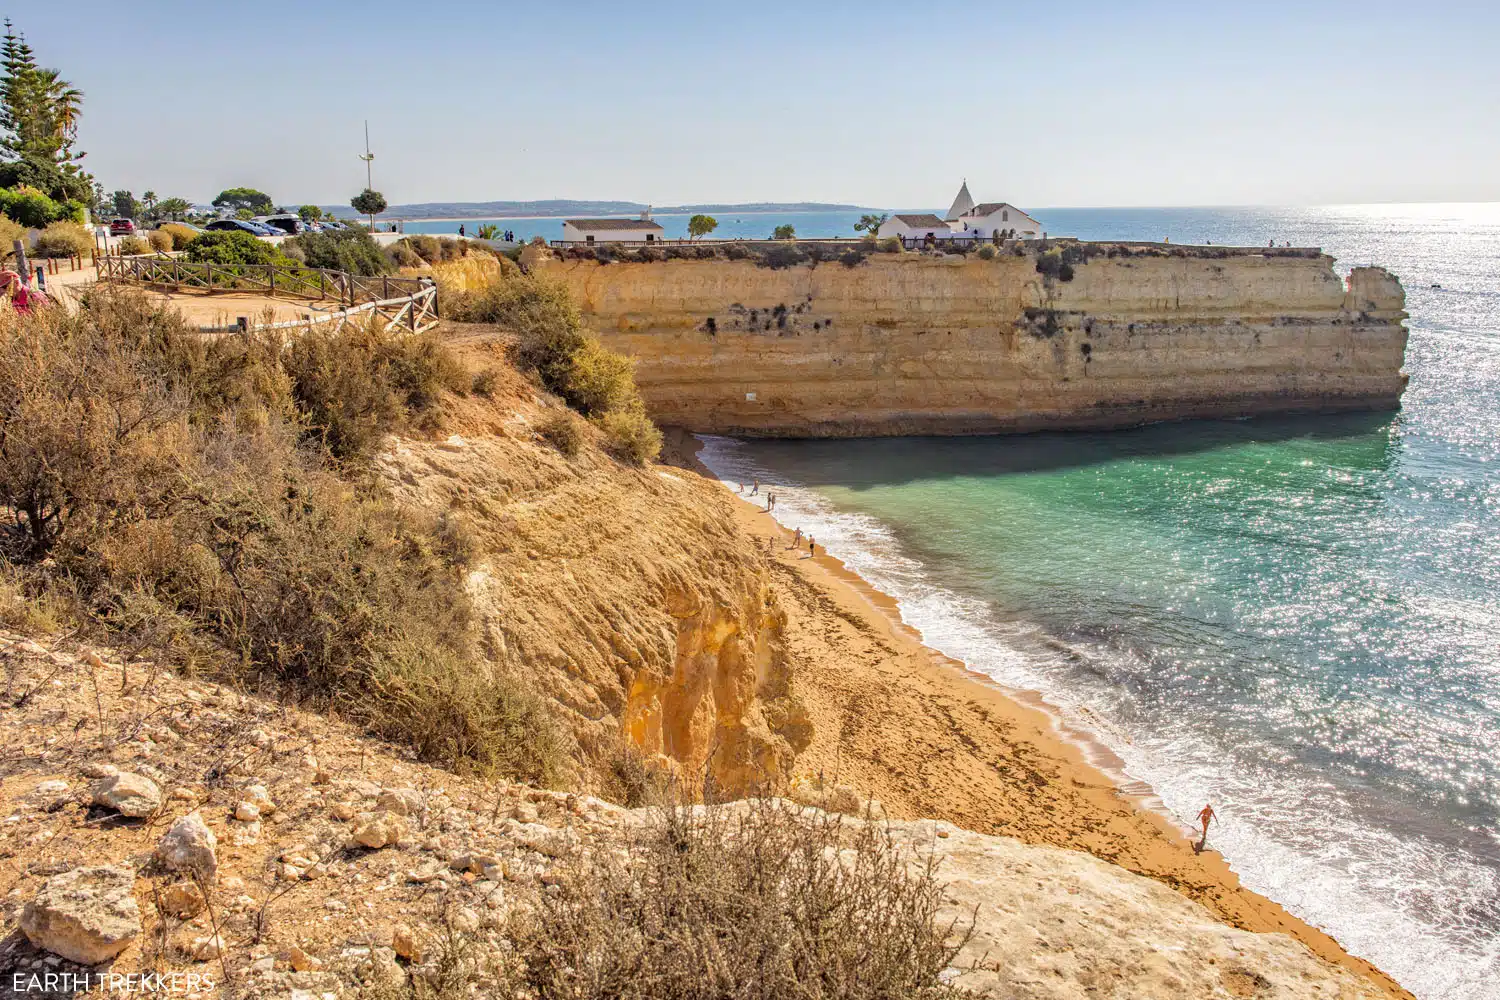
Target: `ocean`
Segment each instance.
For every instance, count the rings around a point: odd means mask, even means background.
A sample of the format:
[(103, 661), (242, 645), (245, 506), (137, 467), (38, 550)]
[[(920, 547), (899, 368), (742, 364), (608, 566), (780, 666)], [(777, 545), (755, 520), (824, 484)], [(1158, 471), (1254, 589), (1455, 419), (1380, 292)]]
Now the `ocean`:
[(1266, 209), (1043, 210), (1034, 213), (1052, 235), (1253, 245), (1323, 246), (1340, 268), (1381, 263), (1403, 279), (1411, 318), (1406, 368), (1412, 378), (1399, 412), (1161, 424), (1117, 432), (843, 441), (744, 441), (708, 437), (701, 457), (723, 479), (777, 484), (779, 520), (804, 531), (898, 603), (903, 617), (929, 644), (1010, 687), (1040, 691), (1065, 719), (1088, 729), (1184, 827), (1207, 800), (1220, 816), (1209, 837), (1248, 886), (1330, 933), (1424, 999), (1500, 998), (1500, 205), (1407, 205)]
[[(711, 238), (770, 239), (776, 226), (791, 224), (796, 233), (803, 238), (840, 236), (854, 238), (863, 235), (852, 228), (864, 212), (825, 212), (711, 213), (719, 223)], [(455, 235), (461, 223), (468, 234), (475, 234), (479, 226), (488, 223), (496, 225), (501, 231), (512, 230), (522, 242), (539, 235), (549, 241), (562, 239), (562, 217), (523, 217), (519, 218), (465, 219), (461, 221), (412, 221), (403, 224), (404, 232), (415, 234)], [(688, 239), (687, 225), (691, 215), (686, 213), (670, 214), (653, 213), (652, 219), (662, 225), (666, 239)]]

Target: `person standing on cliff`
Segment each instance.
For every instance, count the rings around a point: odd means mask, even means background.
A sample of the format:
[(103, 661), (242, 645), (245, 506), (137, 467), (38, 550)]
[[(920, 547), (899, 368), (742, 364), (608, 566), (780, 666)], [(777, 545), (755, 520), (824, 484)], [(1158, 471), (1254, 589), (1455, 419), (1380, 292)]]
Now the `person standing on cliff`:
[(1209, 826), (1210, 822), (1216, 820), (1216, 814), (1211, 805), (1206, 803), (1202, 810), (1198, 813), (1197, 818), (1202, 823), (1202, 837), (1196, 849), (1197, 853), (1205, 849), (1207, 840)]

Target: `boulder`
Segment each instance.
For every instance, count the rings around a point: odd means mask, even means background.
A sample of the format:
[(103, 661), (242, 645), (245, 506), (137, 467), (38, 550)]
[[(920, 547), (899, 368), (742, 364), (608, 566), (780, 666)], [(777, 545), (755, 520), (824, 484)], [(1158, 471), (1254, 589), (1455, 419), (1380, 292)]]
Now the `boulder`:
[(77, 869), (52, 877), (23, 911), (20, 924), (27, 938), (37, 947), (83, 965), (95, 965), (115, 958), (142, 930), (140, 912), (132, 892), (135, 876), (129, 868), (99, 866)]
[(191, 872), (210, 882), (215, 878), (218, 866), (216, 851), (217, 839), (196, 811), (177, 819), (158, 843), (156, 850), (157, 857), (171, 870)]
[(162, 805), (163, 795), (158, 785), (147, 777), (129, 772), (121, 772), (116, 774), (103, 777), (94, 782), (91, 787), (93, 801), (96, 805), (117, 811), (123, 816), (140, 818), (152, 815)]
[(397, 815), (404, 816), (416, 815), (422, 811), (423, 805), (423, 797), (418, 791), (408, 788), (386, 788), (381, 791), (377, 803), (377, 808), (386, 810)]
[(405, 835), (405, 824), (400, 817), (389, 812), (361, 813), (356, 819), (353, 838), (356, 843), (363, 846), (376, 849), (395, 844)]
[(190, 882), (178, 882), (170, 886), (162, 893), (160, 905), (165, 912), (180, 919), (190, 919), (205, 909), (205, 899), (196, 885)]

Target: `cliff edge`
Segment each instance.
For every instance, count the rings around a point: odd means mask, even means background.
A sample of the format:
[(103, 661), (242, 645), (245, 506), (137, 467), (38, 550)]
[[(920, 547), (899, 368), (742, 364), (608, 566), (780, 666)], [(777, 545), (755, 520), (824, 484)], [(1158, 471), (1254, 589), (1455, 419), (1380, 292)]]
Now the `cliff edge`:
[(1068, 243), (1045, 254), (1023, 247), (988, 259), (954, 254), (876, 254), (774, 267), (751, 260), (681, 260), (604, 263), (546, 255), (532, 261), (534, 270), (566, 282), (606, 345), (636, 359), (636, 378), (656, 420), (696, 431), (747, 436), (846, 436), (986, 433), (1057, 428), (1101, 428), (1194, 417), (1236, 417), (1262, 413), (1395, 407), (1404, 388), (1404, 293), (1397, 279), (1379, 267), (1355, 268), (1346, 284), (1334, 270), (1332, 258), (1313, 251), (1253, 253), (1216, 248), (1145, 249), (1128, 245)]

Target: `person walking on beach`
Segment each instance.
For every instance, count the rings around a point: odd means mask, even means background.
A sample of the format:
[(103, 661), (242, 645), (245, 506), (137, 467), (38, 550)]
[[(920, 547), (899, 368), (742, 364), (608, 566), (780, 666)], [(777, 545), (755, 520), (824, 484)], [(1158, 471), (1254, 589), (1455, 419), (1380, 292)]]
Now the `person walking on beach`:
[(791, 548), (796, 549), (800, 548), (800, 546), (802, 539), (802, 530), (800, 527), (795, 530), (795, 532)]
[(1198, 853), (1205, 849), (1207, 840), (1209, 826), (1210, 822), (1216, 820), (1216, 814), (1211, 805), (1206, 803), (1202, 810), (1198, 813), (1197, 818), (1201, 823), (1202, 827), (1202, 837), (1196, 849)]
[(815, 541), (812, 536), (809, 535), (808, 541), (809, 549), (809, 557), (810, 559), (815, 557), (816, 546)]
[(758, 479), (752, 481), (751, 496), (758, 495)]

